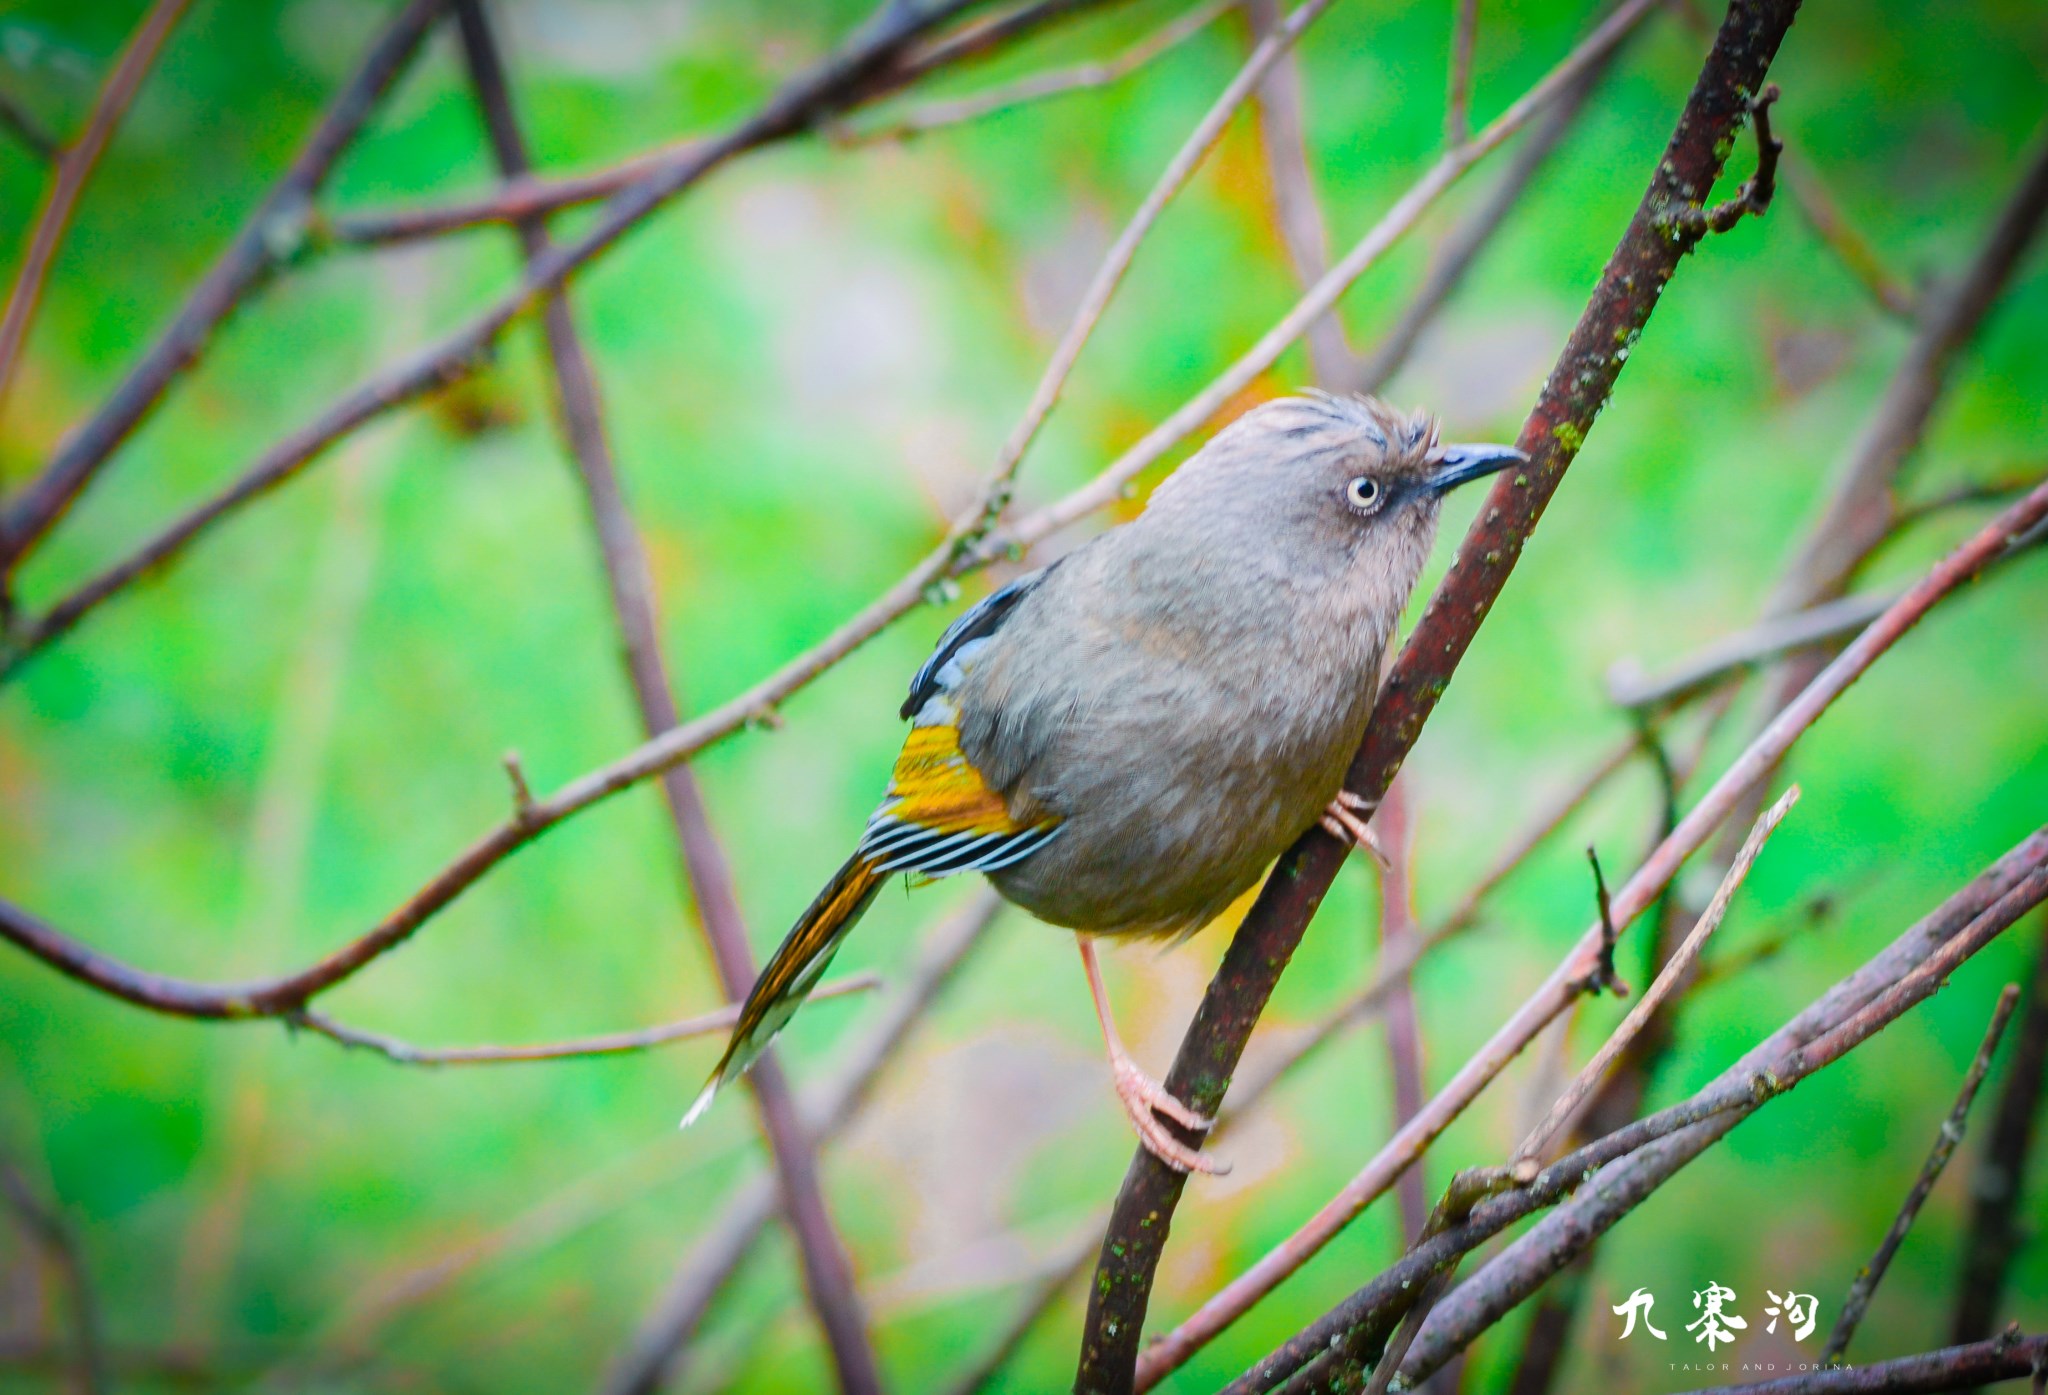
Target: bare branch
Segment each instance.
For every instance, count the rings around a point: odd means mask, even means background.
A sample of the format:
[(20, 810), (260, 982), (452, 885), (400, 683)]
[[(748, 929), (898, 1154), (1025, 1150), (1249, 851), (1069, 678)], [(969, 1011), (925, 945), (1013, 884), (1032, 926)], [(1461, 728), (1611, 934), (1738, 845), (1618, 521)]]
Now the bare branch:
[[(419, 1046), (399, 1038), (345, 1025), (309, 1008), (283, 1017), (289, 1025), (324, 1036), (345, 1046), (367, 1050), (399, 1064), (428, 1067), (483, 1065), (581, 1059), (634, 1053), (668, 1044), (729, 1031), (740, 1015), (738, 1004), (729, 1004), (714, 1011), (643, 1029), (530, 1045), (490, 1045), (438, 1048)], [(866, 972), (820, 984), (810, 995), (812, 1001), (867, 992), (882, 985), (880, 975)]]
[[(576, 328), (566, 290), (558, 286), (543, 299), (542, 319), (565, 441), (578, 467), (597, 536), (631, 688), (649, 737), (672, 728), (682, 720), (674, 686), (660, 654), (653, 585), (642, 539), (626, 504), (604, 424), (595, 374)], [(881, 1377), (850, 1265), (824, 1198), (811, 1141), (801, 1126), (793, 1093), (773, 1057), (764, 1056), (747, 1076), (779, 1181), (784, 1209), (802, 1260), (807, 1291), (830, 1349), (841, 1390), (850, 1395), (880, 1395)], [(728, 999), (740, 1002), (757, 974), (729, 865), (710, 825), (708, 808), (691, 769), (680, 763), (664, 773), (663, 788), (681, 855), (697, 900), (700, 921)], [(511, 178), (527, 173), (529, 161), (500, 54), (480, 0), (454, 0), (465, 57), (501, 172)], [(552, 243), (542, 223), (532, 219), (517, 229), (531, 271), (550, 254)]]
[[(1681, 188), (1709, 189), (1720, 170), (1724, 145), (1748, 114), (1736, 92), (1755, 90), (1794, 15), (1791, 0), (1751, 5), (1737, 0), (1709, 58), (1650, 186), (1518, 442), (1533, 457), (1527, 469), (1503, 475), (1386, 684), (1346, 785), (1369, 800), (1382, 794), (1504, 582), (1529, 532), (1614, 385), (1627, 351), (1690, 243), (1669, 238), (1656, 221)], [(1335, 840), (1312, 833), (1284, 855), (1235, 937), (1169, 1073), (1166, 1087), (1199, 1112), (1216, 1110), (1255, 1021), (1344, 855)], [(1076, 1387), (1087, 1392), (1130, 1389), (1152, 1280), (1185, 1179), (1146, 1156), (1133, 1158), (1098, 1265)], [(1645, 11), (1624, 5), (1539, 87), (1549, 96), (1571, 83)], [(1490, 1073), (1484, 1050), (1440, 1099), (1450, 1103)], [(1528, 1024), (1520, 1020), (1504, 1028), (1498, 1043)], [(1546, 1004), (1537, 1001), (1522, 1016), (1541, 1017)], [(1152, 1370), (1167, 1369), (1154, 1347)], [(1527, 115), (1527, 97), (1508, 113)]]
[(2048, 1078), (2048, 919), (2044, 919), (2035, 949), (2019, 1031), (1989, 1133), (1971, 1179), (1972, 1203), (1950, 1340), (1964, 1342), (1980, 1339), (1993, 1328), (2010, 1265), (2021, 1243), (2020, 1224), (2030, 1156), (2038, 1127), (2039, 1104)]
[(119, 124), (190, 0), (157, 0), (129, 40), (101, 88), (84, 130), (75, 143), (55, 154), (55, 169), (0, 320), (0, 411), (4, 406), (43, 288), (79, 198)]
[(299, 241), (309, 203), (408, 61), (440, 11), (444, 0), (409, 0), (387, 24), (282, 177), (196, 287), (166, 331), (156, 340), (94, 415), (67, 438), (42, 473), (0, 509), (0, 579), (10, 575), (22, 557), (91, 482), (119, 446), (157, 404), (179, 374), (198, 360), (213, 332)]
[(1478, 0), (1456, 0), (1447, 86), (1445, 125), (1445, 145), (1455, 148), (1469, 138), (1472, 71), (1478, 24)]
[(1653, 983), (1517, 1150), (1514, 1161), (1535, 1160), (1548, 1150), (1617, 1059), (1647, 1024), (1650, 1018), (1689, 975), (1709, 937), (1717, 930), (1737, 888), (1741, 885), (1769, 836), (1800, 796), (1795, 784), (1756, 822), (1734, 863), (1723, 877), (1709, 905), (1686, 938), (1671, 955)]
[(962, 97), (930, 101), (862, 127), (838, 121), (826, 127), (826, 135), (836, 143), (849, 146), (904, 141), (942, 129), (966, 124), (1048, 98), (1110, 86), (1176, 49), (1234, 8), (1238, 0), (1205, 0), (1111, 58), (1035, 74)]
[[(1278, 62), (1259, 87), (1257, 102), (1259, 132), (1271, 186), (1272, 201), (1283, 243), (1301, 286), (1312, 287), (1329, 268), (1329, 238), (1308, 158), (1303, 83), (1299, 61), (1291, 53)], [(1332, 309), (1309, 324), (1304, 335), (1313, 379), (1326, 387), (1337, 388), (1356, 375), (1356, 363), (1340, 319)], [(1278, 0), (1242, 0), (1254, 41), (1263, 39), (1282, 24)]]
[(1870, 1301), (1911, 1226), (1964, 1135), (1970, 1110), (2020, 995), (2018, 984), (2011, 984), (2001, 994), (1979, 1050), (1969, 1068), (1954, 1103), (1921, 1170), (1893, 1222), (1873, 1256), (1857, 1274), (1819, 1359), (1822, 1366), (1838, 1363), (1866, 1313)]

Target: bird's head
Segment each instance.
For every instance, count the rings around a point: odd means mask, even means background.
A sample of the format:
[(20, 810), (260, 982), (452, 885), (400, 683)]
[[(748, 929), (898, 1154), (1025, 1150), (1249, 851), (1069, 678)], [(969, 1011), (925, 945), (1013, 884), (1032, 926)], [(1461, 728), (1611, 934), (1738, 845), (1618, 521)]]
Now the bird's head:
[(1156, 490), (1147, 513), (1208, 546), (1226, 550), (1297, 585), (1333, 584), (1383, 595), (1398, 611), (1427, 559), (1444, 494), (1459, 485), (1528, 459), (1513, 446), (1441, 444), (1436, 420), (1423, 412), (1401, 414), (1374, 398), (1314, 393), (1267, 402), (1238, 418)]

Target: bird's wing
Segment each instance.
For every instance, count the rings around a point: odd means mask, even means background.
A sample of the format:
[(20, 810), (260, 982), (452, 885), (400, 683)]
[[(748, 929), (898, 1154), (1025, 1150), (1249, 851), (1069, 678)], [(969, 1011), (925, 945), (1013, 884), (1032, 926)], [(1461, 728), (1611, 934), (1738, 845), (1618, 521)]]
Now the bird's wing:
[(996, 872), (1044, 846), (1060, 830), (1057, 818), (1017, 819), (1002, 795), (991, 787), (961, 749), (956, 692), (987, 643), (1020, 601), (1053, 570), (1049, 567), (1011, 582), (972, 607), (950, 626), (913, 680), (903, 714), (913, 718), (913, 727), (894, 768), (887, 794), (871, 819), (855, 855), (879, 874), (907, 871), (932, 878), (966, 871)]
[(1024, 597), (1041, 584), (1060, 563), (1055, 563), (1024, 575), (995, 590), (960, 615), (943, 633), (930, 656), (914, 675), (899, 715), (907, 720), (916, 716), (932, 698), (950, 692), (965, 674), (960, 664), (970, 656), (964, 652), (994, 633)]

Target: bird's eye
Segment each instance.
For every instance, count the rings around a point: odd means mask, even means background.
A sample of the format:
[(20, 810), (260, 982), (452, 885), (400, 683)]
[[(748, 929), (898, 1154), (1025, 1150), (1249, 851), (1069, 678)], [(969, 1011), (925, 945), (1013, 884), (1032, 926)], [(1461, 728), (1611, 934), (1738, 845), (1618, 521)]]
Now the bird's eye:
[(1346, 497), (1351, 506), (1363, 512), (1372, 512), (1380, 506), (1384, 491), (1379, 481), (1370, 476), (1359, 476), (1350, 480), (1346, 488)]

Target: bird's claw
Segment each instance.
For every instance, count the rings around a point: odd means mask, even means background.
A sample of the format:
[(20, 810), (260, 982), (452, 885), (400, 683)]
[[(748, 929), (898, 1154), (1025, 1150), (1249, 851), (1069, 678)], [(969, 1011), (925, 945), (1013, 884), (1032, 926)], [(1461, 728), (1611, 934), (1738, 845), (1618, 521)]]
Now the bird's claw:
[(1378, 804), (1348, 790), (1342, 790), (1326, 808), (1320, 820), (1321, 827), (1341, 842), (1353, 844), (1371, 855), (1382, 871), (1388, 870), (1391, 864), (1368, 821)]
[(1230, 1166), (1180, 1142), (1162, 1123), (1160, 1115), (1188, 1129), (1202, 1131), (1212, 1126), (1214, 1120), (1193, 1110), (1140, 1068), (1129, 1056), (1120, 1054), (1111, 1061), (1116, 1092), (1144, 1148), (1176, 1171), (1221, 1175), (1228, 1172)]

